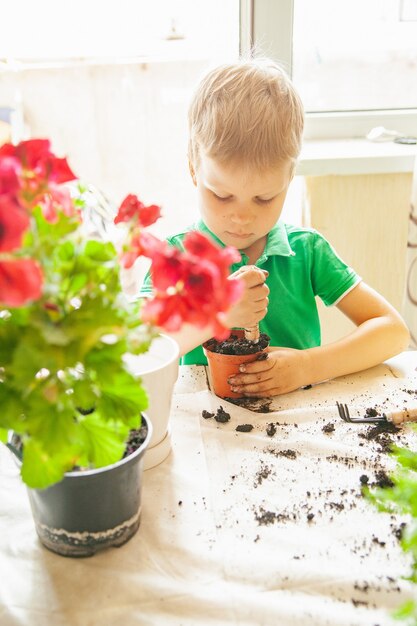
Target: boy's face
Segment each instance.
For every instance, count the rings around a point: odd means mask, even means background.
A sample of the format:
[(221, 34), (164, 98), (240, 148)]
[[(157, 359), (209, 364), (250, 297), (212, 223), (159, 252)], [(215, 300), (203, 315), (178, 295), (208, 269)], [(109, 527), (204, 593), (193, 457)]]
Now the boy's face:
[(288, 160), (265, 172), (252, 171), (238, 166), (221, 164), (203, 154), (200, 158), (199, 165), (195, 172), (191, 167), (192, 176), (198, 192), (199, 206), (203, 220), (209, 229), (226, 245), (232, 245), (249, 256), (250, 263), (254, 263), (263, 251), (269, 233), (281, 215), (293, 169), (292, 163)]

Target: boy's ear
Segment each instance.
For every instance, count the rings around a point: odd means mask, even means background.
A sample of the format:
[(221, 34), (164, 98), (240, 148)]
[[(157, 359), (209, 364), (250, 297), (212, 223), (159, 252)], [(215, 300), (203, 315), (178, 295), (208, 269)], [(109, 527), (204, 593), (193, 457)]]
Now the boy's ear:
[(197, 185), (197, 183), (195, 171), (194, 167), (190, 159), (189, 158), (188, 164), (189, 162), (189, 169), (193, 183), (196, 187)]

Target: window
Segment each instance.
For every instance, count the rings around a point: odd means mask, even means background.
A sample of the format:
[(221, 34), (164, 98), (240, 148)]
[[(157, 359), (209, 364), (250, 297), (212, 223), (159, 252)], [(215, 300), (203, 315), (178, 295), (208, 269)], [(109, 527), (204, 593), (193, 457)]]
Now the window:
[(2, 17), (2, 31), (0, 41), (0, 61), (17, 60), (21, 62), (48, 61), (60, 59), (111, 58), (145, 57), (175, 59), (179, 58), (196, 59), (211, 59), (236, 57), (238, 49), (239, 27), (239, 0), (229, 0), (157, 0), (73, 0), (66, 6), (56, 0), (0, 0), (0, 13)]
[(417, 108), (417, 0), (313, 0), (252, 0), (250, 9), (245, 10), (252, 20), (251, 28), (252, 38), (257, 48), (281, 61), (291, 74), (304, 102), (307, 113), (307, 136), (363, 136), (373, 126), (380, 125), (416, 135)]
[(401, 12), (401, 3), (397, 0), (351, 0), (336, 3), (332, 0), (294, 0), (293, 50), (293, 77), (299, 89), (307, 111), (329, 111), (391, 109), (411, 108), (417, 106), (417, 18), (408, 20), (406, 11)]

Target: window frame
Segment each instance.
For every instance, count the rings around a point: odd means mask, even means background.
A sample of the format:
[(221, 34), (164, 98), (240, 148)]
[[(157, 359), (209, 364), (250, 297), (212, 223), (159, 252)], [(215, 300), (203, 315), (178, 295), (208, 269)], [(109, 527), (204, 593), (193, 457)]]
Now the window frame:
[[(294, 8), (294, 0), (240, 0), (240, 53), (245, 56), (260, 52), (279, 62), (292, 77), (293, 62), (292, 47)], [(417, 126), (417, 108), (389, 109), (354, 111), (337, 111), (307, 112), (304, 137), (308, 139), (324, 139), (364, 137), (372, 127), (383, 126), (389, 129), (394, 129), (406, 135), (415, 135), (415, 130)]]

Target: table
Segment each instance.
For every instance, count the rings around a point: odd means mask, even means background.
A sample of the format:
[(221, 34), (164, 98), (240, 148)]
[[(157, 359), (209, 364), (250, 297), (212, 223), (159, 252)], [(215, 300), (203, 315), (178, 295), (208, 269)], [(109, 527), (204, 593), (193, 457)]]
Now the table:
[[(378, 512), (361, 494), (361, 479), (375, 482), (378, 471), (392, 469), (394, 461), (383, 451), (384, 439), (365, 438), (371, 426), (344, 424), (335, 411), (335, 400), (344, 401), (363, 410), (371, 406), (400, 407), (417, 401), (417, 352), (407, 352), (372, 369), (264, 401), (251, 401), (252, 408), (245, 408), (217, 398), (208, 390), (205, 367), (182, 367), (173, 398), (171, 421), (173, 449), (165, 463), (145, 472), (142, 521), (138, 534), (125, 545), (86, 559), (66, 559), (48, 551), (37, 541), (26, 494), (9, 451), (0, 448), (0, 625), (5, 626), (134, 626), (139, 625), (198, 626), (232, 624), (243, 626), (389, 626), (394, 624), (389, 612), (414, 594), (411, 585), (400, 577), (409, 573), (410, 558), (401, 551), (397, 537), (403, 517)], [(393, 438), (404, 445), (416, 446), (416, 434), (407, 425)], [(220, 406), (232, 416), (225, 424), (201, 417), (203, 411), (216, 413)], [(236, 432), (237, 424), (253, 424), (252, 432)]]

